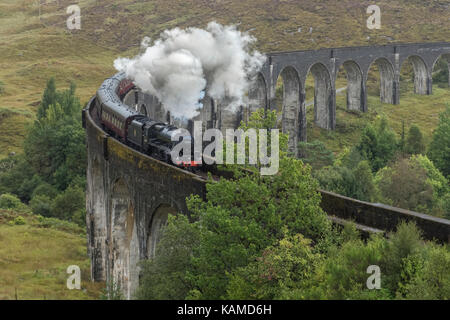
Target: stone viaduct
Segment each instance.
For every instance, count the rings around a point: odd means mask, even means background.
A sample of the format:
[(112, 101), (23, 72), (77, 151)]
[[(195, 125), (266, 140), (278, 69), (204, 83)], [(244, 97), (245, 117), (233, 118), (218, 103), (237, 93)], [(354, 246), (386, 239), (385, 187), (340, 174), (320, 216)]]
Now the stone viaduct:
[[(126, 298), (131, 298), (139, 282), (139, 269), (138, 262), (153, 256), (160, 234), (161, 227), (166, 223), (168, 215), (178, 213), (189, 214), (184, 199), (194, 193), (206, 197), (206, 179), (156, 160), (133, 149), (112, 138), (100, 128), (96, 117), (94, 97), (83, 112), (83, 125), (86, 129), (88, 154), (87, 175), (86, 220), (87, 224), (88, 250), (91, 261), (91, 277), (93, 281), (105, 281), (119, 285)], [(337, 70), (343, 65), (347, 71), (348, 81), (347, 99), (349, 108), (363, 111), (367, 110), (365, 81), (371, 64), (378, 63), (381, 75), (381, 100), (390, 103), (399, 103), (399, 71), (403, 62), (410, 58), (414, 66), (416, 91), (421, 94), (432, 94), (431, 72), (440, 55), (450, 60), (450, 43), (428, 44), (394, 45), (371, 47), (327, 49), (269, 54), (267, 61), (249, 93), (249, 104), (235, 115), (221, 108), (221, 103), (205, 97), (199, 118), (208, 127), (224, 128), (237, 127), (240, 121), (248, 119), (249, 113), (259, 107), (274, 109), (274, 95), (276, 81), (280, 75), (284, 80), (283, 130), (291, 135), (291, 148), (299, 140), (306, 140), (305, 97), (305, 79), (310, 71), (315, 80), (315, 121), (318, 126), (331, 130), (335, 127), (335, 82)], [(393, 230), (400, 220), (414, 220), (423, 231), (426, 238), (434, 238), (446, 242), (450, 240), (450, 221), (383, 205), (366, 203), (321, 190), (322, 196), (322, 207), (336, 224), (347, 220), (354, 220), (362, 232), (384, 232)], [(155, 98), (132, 89), (123, 99), (124, 107), (136, 108), (156, 120), (171, 121), (171, 117)]]
[(275, 91), (278, 78), (282, 77), (284, 87), (282, 117), (282, 128), (284, 132), (289, 133), (290, 139), (289, 144), (291, 151), (296, 151), (297, 141), (307, 141), (306, 128), (305, 85), (307, 76), (310, 72), (315, 80), (314, 106), (315, 124), (323, 129), (334, 130), (336, 125), (336, 90), (335, 83), (339, 69), (343, 66), (347, 75), (347, 108), (352, 110), (367, 111), (367, 94), (366, 83), (371, 66), (376, 64), (380, 73), (380, 98), (382, 103), (399, 104), (400, 98), (400, 71), (406, 60), (412, 63), (414, 71), (414, 87), (417, 94), (428, 95), (432, 94), (432, 74), (434, 66), (440, 57), (446, 58), (450, 71), (450, 42), (444, 43), (394, 44), (382, 46), (349, 47), (308, 51), (282, 52), (267, 54), (268, 59), (249, 94), (249, 105), (252, 110), (260, 106), (270, 109), (276, 109), (275, 101)]

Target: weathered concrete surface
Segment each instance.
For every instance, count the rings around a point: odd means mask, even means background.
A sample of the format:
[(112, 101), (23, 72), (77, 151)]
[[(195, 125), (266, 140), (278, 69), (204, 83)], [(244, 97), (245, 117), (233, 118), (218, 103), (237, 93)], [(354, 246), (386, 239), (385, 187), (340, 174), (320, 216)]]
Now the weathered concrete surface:
[(322, 198), (321, 206), (326, 213), (367, 226), (386, 231), (394, 231), (399, 223), (403, 221), (414, 221), (419, 228), (423, 231), (423, 238), (431, 240), (435, 239), (444, 243), (450, 243), (450, 220), (443, 219), (403, 209), (381, 204), (375, 204), (357, 200), (326, 191), (320, 190)]
[(107, 136), (94, 122), (90, 115), (86, 115), (87, 147), (88, 153), (86, 206), (87, 210), (88, 248), (91, 259), (91, 278), (95, 281), (111, 281), (122, 288), (125, 297), (131, 298), (138, 283), (138, 273), (137, 262), (154, 255), (155, 245), (160, 236), (160, 227), (166, 223), (168, 213), (187, 213), (185, 198), (192, 194), (205, 195), (205, 181), (192, 174), (161, 162), (140, 153)]

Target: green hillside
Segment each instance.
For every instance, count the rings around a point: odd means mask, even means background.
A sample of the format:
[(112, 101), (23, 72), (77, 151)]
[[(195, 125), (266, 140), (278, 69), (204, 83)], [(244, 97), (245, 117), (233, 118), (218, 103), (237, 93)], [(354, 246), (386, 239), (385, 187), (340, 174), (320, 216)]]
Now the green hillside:
[[(0, 209), (0, 300), (25, 299), (98, 299), (105, 284), (101, 283), (94, 283), (90, 281), (90, 263), (86, 251), (86, 236), (83, 229), (72, 223), (55, 219), (39, 217), (25, 211), (9, 210)], [(66, 281), (69, 276), (66, 271), (69, 265), (78, 265), (81, 270), (81, 290), (67, 290)]]
[(262, 52), (329, 47), (380, 44), (394, 42), (446, 41), (450, 33), (448, 1), (424, 1), (420, 0), (376, 1), (382, 12), (382, 30), (370, 30), (366, 28), (366, 9), (373, 1), (346, 0), (337, 2), (333, 1), (233, 0), (200, 1), (196, 0), (157, 0), (153, 1), (125, 0), (78, 0), (81, 11), (81, 30), (68, 31), (66, 27), (66, 7), (74, 3), (68, 0), (40, 1), (47, 4), (39, 6), (35, 0), (5, 0), (0, 3), (0, 118), (0, 158), (13, 151), (20, 151), (26, 125), (32, 121), (47, 79), (54, 75), (58, 84), (63, 86), (73, 79), (76, 83), (82, 102), (87, 101), (104, 78), (114, 72), (112, 62), (118, 55), (128, 55), (136, 53), (143, 36), (157, 37), (159, 33), (167, 28), (195, 26), (203, 27), (212, 19), (225, 24), (237, 24), (240, 30), (247, 31), (258, 39), (257, 46)]

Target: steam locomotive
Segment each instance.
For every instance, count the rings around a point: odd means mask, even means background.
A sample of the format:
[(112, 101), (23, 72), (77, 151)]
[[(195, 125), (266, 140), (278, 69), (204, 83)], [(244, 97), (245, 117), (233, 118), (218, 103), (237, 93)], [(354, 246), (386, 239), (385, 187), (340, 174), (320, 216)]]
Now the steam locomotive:
[[(153, 120), (145, 116), (130, 108), (121, 101), (124, 97), (134, 86), (132, 82), (126, 79), (125, 74), (122, 72), (104, 81), (97, 92), (95, 102), (95, 108), (100, 124), (104, 130), (119, 140), (128, 145), (157, 159), (176, 166), (191, 169), (194, 167), (200, 167), (201, 163), (194, 161), (193, 146), (194, 142), (191, 135), (181, 135), (177, 132), (178, 128), (169, 124)], [(175, 164), (172, 160), (171, 152), (174, 147), (183, 141), (191, 143), (191, 150), (190, 161), (175, 160)], [(177, 141), (174, 140), (176, 133), (178, 137)]]

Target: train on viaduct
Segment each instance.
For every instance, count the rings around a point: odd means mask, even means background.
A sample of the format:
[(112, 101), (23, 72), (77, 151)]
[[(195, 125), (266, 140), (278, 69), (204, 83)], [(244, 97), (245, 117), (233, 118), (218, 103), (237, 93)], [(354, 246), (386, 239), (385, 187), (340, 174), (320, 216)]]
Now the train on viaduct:
[[(118, 285), (126, 298), (131, 299), (139, 283), (139, 261), (152, 257), (169, 214), (189, 214), (185, 202), (186, 197), (195, 193), (205, 198), (207, 180), (203, 177), (146, 155), (116, 139), (105, 131), (99, 122), (96, 108), (98, 96), (90, 100), (83, 112), (83, 125), (86, 129), (88, 158), (87, 172), (86, 219), (87, 224), (88, 250), (91, 262), (91, 280), (96, 281), (106, 281)], [(311, 73), (315, 80), (314, 107), (315, 125), (331, 131), (336, 127), (336, 93), (335, 82), (339, 68), (343, 66), (347, 74), (347, 109), (367, 111), (367, 94), (366, 83), (370, 67), (376, 63), (380, 72), (380, 98), (383, 103), (399, 104), (399, 87), (401, 66), (408, 60), (413, 64), (415, 90), (417, 94), (432, 94), (432, 70), (439, 58), (447, 59), (450, 70), (450, 43), (422, 43), (418, 44), (394, 44), (382, 46), (324, 49), (309, 51), (283, 52), (267, 54), (267, 60), (260, 73), (256, 76), (248, 93), (248, 103), (238, 112), (233, 113), (222, 107), (221, 101), (212, 100), (206, 92), (199, 115), (194, 120), (201, 120), (206, 128), (236, 128), (241, 121), (247, 121), (251, 112), (259, 108), (275, 109), (275, 91), (278, 78), (283, 77), (282, 131), (289, 134), (289, 149), (295, 153), (298, 141), (306, 141), (306, 121), (305, 84), (307, 75)], [(339, 224), (352, 220), (363, 233), (392, 231), (401, 220), (414, 220), (422, 230), (426, 238), (450, 242), (450, 221), (380, 204), (367, 203), (321, 190), (322, 198), (322, 207), (329, 215), (330, 219)], [(170, 122), (174, 121), (158, 100), (134, 87), (128, 85), (129, 91), (119, 93), (115, 91), (108, 93), (126, 108), (133, 109), (157, 121)], [(123, 88), (130, 80), (124, 79)]]

